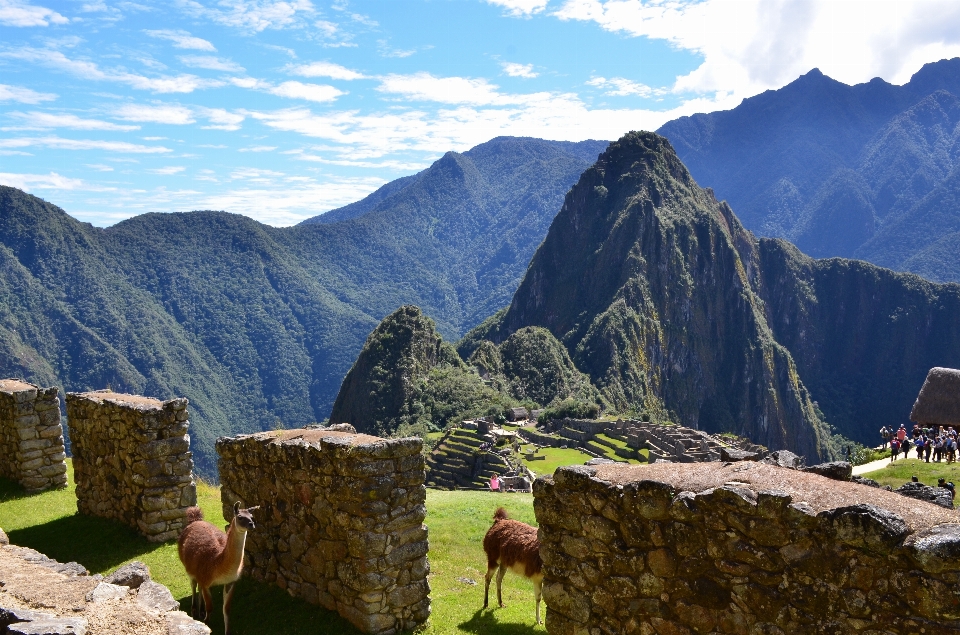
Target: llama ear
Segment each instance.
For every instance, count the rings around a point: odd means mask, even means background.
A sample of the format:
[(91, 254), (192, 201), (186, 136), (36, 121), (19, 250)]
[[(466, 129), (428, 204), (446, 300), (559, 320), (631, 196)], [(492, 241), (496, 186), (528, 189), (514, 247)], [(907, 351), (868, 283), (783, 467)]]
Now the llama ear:
[(238, 500), (234, 505), (234, 516), (235, 516), (239, 513), (240, 507), (240, 503)]
[(253, 506), (246, 509), (246, 511), (251, 512), (258, 510), (261, 507), (258, 505), (254, 506)]

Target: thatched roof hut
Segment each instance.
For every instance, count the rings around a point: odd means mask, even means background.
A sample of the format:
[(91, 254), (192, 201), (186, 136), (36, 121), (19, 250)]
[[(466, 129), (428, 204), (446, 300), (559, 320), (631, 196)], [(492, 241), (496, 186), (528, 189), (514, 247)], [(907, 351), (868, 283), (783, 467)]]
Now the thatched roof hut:
[(916, 423), (960, 427), (960, 370), (936, 367), (930, 370), (917, 398), (910, 415), (910, 419)]
[(529, 414), (527, 409), (523, 407), (516, 407), (507, 409), (507, 419), (510, 421), (519, 421), (528, 419)]

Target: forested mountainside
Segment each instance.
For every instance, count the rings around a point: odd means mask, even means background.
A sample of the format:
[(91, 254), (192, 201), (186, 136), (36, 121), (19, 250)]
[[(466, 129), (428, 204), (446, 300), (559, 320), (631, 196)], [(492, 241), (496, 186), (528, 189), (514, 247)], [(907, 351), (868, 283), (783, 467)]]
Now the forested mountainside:
[(667, 137), (700, 185), (713, 188), (719, 198), (728, 201), (746, 227), (760, 236), (787, 238), (805, 253), (816, 258), (836, 256), (861, 259), (895, 270), (913, 272), (936, 282), (960, 281), (960, 261), (956, 256), (960, 240), (960, 57), (924, 65), (904, 86), (892, 85), (878, 78), (853, 87), (834, 80), (815, 69), (785, 87), (749, 98), (732, 110), (684, 117), (665, 124), (657, 132)]
[(730, 207), (696, 184), (666, 139), (651, 133), (631, 133), (613, 144), (573, 187), (507, 310), (491, 317), (464, 338), (458, 351), (467, 358), (487, 340), (498, 344), (520, 329), (536, 325), (550, 330), (566, 347), (577, 368), (587, 374), (614, 409), (652, 411), (710, 432), (734, 431), (772, 448), (786, 447), (812, 458), (829, 455), (829, 422), (847, 437), (872, 443), (880, 426), (904, 423), (928, 369), (933, 366), (960, 367), (960, 285), (933, 283), (857, 261), (838, 259), (812, 260), (782, 240), (757, 239), (744, 229)]
[(302, 425), (327, 417), (340, 384), (371, 330), (400, 304), (417, 303), (437, 320), (437, 330), (453, 340), (508, 301), (566, 192), (606, 142), (571, 144), (519, 138), (498, 138), (465, 154), (448, 153), (402, 188), (389, 207), (381, 203), (360, 216), (336, 222), (275, 229), (241, 216), (218, 212), (141, 215), (103, 230), (77, 221), (55, 206), (8, 186), (0, 189), (0, 373), (74, 391), (108, 387), (163, 398), (180, 395), (191, 399), (194, 445), (201, 474), (215, 474), (214, 439), (223, 434)]

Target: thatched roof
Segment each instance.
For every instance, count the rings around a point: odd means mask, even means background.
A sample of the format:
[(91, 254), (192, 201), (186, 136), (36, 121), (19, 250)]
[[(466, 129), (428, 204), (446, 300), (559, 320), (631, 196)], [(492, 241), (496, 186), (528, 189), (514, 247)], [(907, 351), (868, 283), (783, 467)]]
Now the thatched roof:
[(528, 412), (526, 408), (522, 407), (517, 407), (508, 409), (508, 419), (512, 421), (524, 420), (528, 418)]
[(936, 367), (930, 370), (917, 398), (910, 415), (911, 420), (918, 423), (940, 425), (951, 425), (955, 427), (960, 427), (960, 370)]

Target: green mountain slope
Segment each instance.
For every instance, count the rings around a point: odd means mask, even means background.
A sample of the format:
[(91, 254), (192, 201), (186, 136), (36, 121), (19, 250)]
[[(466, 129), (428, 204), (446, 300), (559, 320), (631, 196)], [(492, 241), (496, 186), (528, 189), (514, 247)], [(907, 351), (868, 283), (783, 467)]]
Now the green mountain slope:
[(414, 302), (436, 317), (438, 331), (454, 339), (508, 301), (567, 190), (605, 142), (564, 143), (502, 137), (463, 154), (450, 153), (363, 213), (338, 222), (274, 229), (243, 217), (219, 212), (143, 215), (102, 230), (76, 221), (58, 208), (12, 188), (0, 187), (0, 373), (76, 391), (106, 387), (163, 397), (183, 395), (191, 399), (198, 470), (215, 474), (213, 440), (222, 434), (301, 425), (326, 418), (342, 381), (372, 328), (399, 305)]
[(487, 340), (497, 343), (530, 326), (545, 327), (567, 346), (573, 360), (617, 410), (650, 410), (704, 430), (737, 432), (769, 447), (788, 447), (811, 458), (829, 456), (831, 443), (824, 419), (849, 438), (872, 444), (880, 427), (904, 423), (930, 366), (960, 367), (960, 284), (937, 284), (858, 261), (839, 259), (813, 260), (782, 239), (756, 239), (740, 225), (731, 208), (695, 183), (666, 140), (651, 133), (630, 133), (610, 147), (570, 192), (508, 309), (493, 315), (461, 340), (460, 353), (497, 365)]

